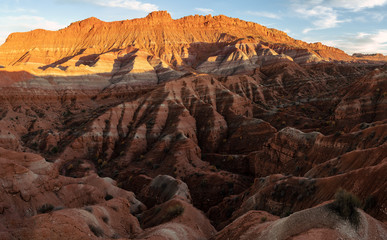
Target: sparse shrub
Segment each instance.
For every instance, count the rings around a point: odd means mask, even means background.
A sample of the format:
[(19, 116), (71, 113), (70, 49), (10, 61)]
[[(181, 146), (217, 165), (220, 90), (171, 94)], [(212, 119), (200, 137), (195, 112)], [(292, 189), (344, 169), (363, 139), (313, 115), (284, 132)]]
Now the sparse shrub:
[(38, 213), (46, 213), (50, 212), (54, 210), (54, 206), (51, 204), (45, 203), (47, 204), (43, 204), (38, 210)]
[(93, 232), (94, 235), (98, 237), (104, 236), (102, 235), (104, 234), (102, 229), (100, 227), (93, 225), (90, 224), (88, 225), (91, 232)]
[(280, 196), (283, 197), (284, 197), (286, 192), (283, 190), (280, 191)]
[(115, 233), (114, 233), (111, 238), (113, 239), (117, 239), (121, 238), (119, 234)]
[(51, 153), (54, 154), (58, 153), (58, 150), (57, 146), (55, 146), (51, 149)]
[(297, 201), (302, 201), (303, 199), (303, 195), (301, 194), (300, 193), (297, 197)]
[(375, 137), (375, 131), (374, 131), (370, 133), (369, 138), (372, 139)]
[(226, 212), (226, 216), (227, 218), (231, 218), (233, 213), (234, 213), (234, 209), (230, 206), (228, 208), (227, 206)]
[(208, 181), (206, 179), (202, 179), (201, 183), (200, 184), (201, 187), (204, 188), (208, 187)]
[(357, 226), (359, 223), (359, 214), (356, 208), (360, 208), (361, 204), (360, 200), (354, 195), (353, 194), (342, 189), (340, 189), (335, 195), (335, 201), (327, 206), (337, 214), (346, 220), (350, 221), (353, 225)]
[(227, 182), (227, 184), (228, 188), (233, 189), (234, 187), (234, 183), (232, 182)]
[(366, 123), (364, 122), (360, 124), (360, 129), (363, 130), (369, 127), (370, 126)]
[(213, 165), (210, 165), (209, 167), (210, 171), (215, 172), (217, 172), (217, 167)]
[(89, 206), (87, 206), (83, 208), (85, 210), (91, 213), (93, 213), (93, 208)]
[(153, 164), (152, 160), (147, 160), (145, 163), (146, 166), (150, 168), (153, 168)]
[(156, 169), (160, 168), (160, 164), (153, 164), (152, 168), (155, 169)]
[(182, 133), (178, 133), (176, 136), (176, 140), (181, 140), (185, 138), (184, 134)]
[(106, 201), (113, 199), (113, 196), (107, 193), (104, 198)]
[(267, 217), (266, 216), (262, 216), (264, 217), (261, 217), (261, 223), (263, 223), (267, 221)]
[(286, 207), (283, 212), (282, 211), (281, 217), (287, 217), (291, 215), (293, 213), (290, 208)]
[(154, 125), (155, 124), (155, 120), (152, 118), (147, 122), (146, 123), (146, 127), (147, 129), (151, 129)]
[(365, 202), (363, 208), (364, 211), (367, 211), (375, 207), (376, 205), (377, 207), (377, 201), (375, 196), (371, 195), (372, 196), (368, 196), (365, 200)]
[(105, 223), (108, 223), (109, 222), (109, 218), (107, 216), (103, 216), (102, 219)]
[(331, 176), (335, 175), (337, 173), (338, 169), (336, 167), (332, 167), (334, 168), (330, 169), (329, 174)]
[(64, 209), (66, 208), (62, 206), (56, 206), (58, 207), (53, 207), (55, 208), (51, 211), (58, 211)]
[(226, 195), (227, 197), (228, 192), (224, 187), (220, 192), (221, 196), (225, 197)]
[(338, 131), (336, 132), (335, 132), (334, 136), (337, 137), (341, 136), (343, 134), (339, 131)]
[(64, 117), (68, 117), (72, 115), (72, 112), (70, 110), (66, 110), (66, 112), (62, 113), (63, 118)]
[(161, 207), (155, 207), (154, 211), (154, 215), (156, 215), (161, 211)]
[(38, 148), (38, 143), (37, 142), (33, 142), (31, 145), (31, 148), (35, 150), (39, 149)]
[(301, 179), (298, 180), (299, 185), (304, 185), (305, 181), (305, 180), (301, 178)]
[(181, 205), (174, 205), (176, 206), (172, 206), (167, 209), (167, 213), (168, 217), (173, 218), (175, 218), (181, 215), (184, 211), (184, 207)]

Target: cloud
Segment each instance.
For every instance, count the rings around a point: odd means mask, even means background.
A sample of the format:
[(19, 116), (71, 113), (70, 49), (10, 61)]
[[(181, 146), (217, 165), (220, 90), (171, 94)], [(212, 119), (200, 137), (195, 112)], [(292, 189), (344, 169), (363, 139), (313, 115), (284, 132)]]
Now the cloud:
[(349, 19), (345, 20), (339, 20), (337, 11), (329, 7), (323, 6), (318, 5), (311, 8), (302, 7), (298, 7), (298, 8), (294, 10), (301, 16), (305, 18), (313, 19), (311, 23), (315, 26), (312, 28), (308, 28), (303, 30), (303, 34), (313, 30), (319, 30), (337, 27), (338, 24), (341, 23), (350, 21)]
[(369, 8), (374, 8), (380, 6), (386, 5), (387, 4), (387, 0), (291, 0), (292, 3), (297, 5), (302, 6), (309, 8), (315, 6), (323, 6), (331, 8), (341, 8), (350, 10), (357, 11), (363, 10)]
[[(351, 19), (342, 19), (342, 15), (349, 12), (357, 12), (362, 11), (363, 14), (367, 14), (367, 12), (363, 12), (363, 10), (382, 6), (387, 4), (387, 0), (316, 0), (290, 0), (291, 4), (291, 9), (296, 13), (302, 18), (310, 19), (313, 26), (303, 30), (303, 33), (308, 33), (308, 31), (325, 29), (337, 27), (340, 23), (349, 22), (353, 20)], [(374, 21), (381, 22), (384, 18), (384, 14), (376, 13), (367, 18), (363, 16), (359, 16), (353, 19), (358, 21), (367, 21), (367, 19), (371, 19)]]
[(285, 30), (281, 30), (284, 32), (288, 34), (288, 35), (292, 33), (293, 32), (289, 29), (283, 29)]
[(23, 15), (21, 16), (12, 16), (2, 17), (2, 19), (4, 19), (8, 21), (8, 26), (18, 27), (22, 27), (28, 29), (35, 29), (40, 28), (48, 30), (56, 30), (60, 28), (65, 27), (64, 26), (54, 21), (51, 21), (39, 16), (35, 16)]
[(149, 3), (145, 3), (135, 0), (112, 0), (108, 1), (104, 0), (80, 0), (78, 1), (86, 2), (105, 7), (119, 8), (123, 8), (132, 10), (149, 12), (156, 11), (159, 9), (157, 5)]
[(33, 9), (26, 9), (20, 8), (12, 9), (6, 8), (2, 8), (1, 10), (0, 8), (0, 13), (9, 13), (7, 14), (14, 13), (37, 13), (37, 11)]
[(258, 17), (262, 17), (274, 19), (278, 19), (282, 18), (278, 15), (273, 13), (268, 12), (256, 11), (247, 11), (246, 13), (250, 15), (256, 16)]
[(372, 33), (367, 33), (361, 32), (354, 34), (348, 35), (340, 39), (326, 42), (325, 43), (339, 48), (351, 54), (354, 53), (381, 53), (387, 55), (387, 29), (381, 29), (376, 32)]
[(378, 22), (382, 22), (384, 20), (385, 16), (384, 14), (378, 13), (372, 13), (368, 15), (374, 20)]
[(42, 17), (38, 16), (24, 15), (19, 16), (8, 16), (0, 17), (0, 22), (6, 22), (6, 25), (0, 25), (0, 45), (4, 42), (9, 34), (16, 31), (21, 32), (28, 31), (40, 28), (48, 30), (57, 30), (61, 28), (66, 27), (58, 22), (48, 20)]
[(373, 8), (378, 6), (382, 6), (386, 4), (387, 4), (387, 0), (339, 0), (327, 0), (322, 2), (322, 4), (326, 4), (329, 6), (337, 8), (343, 8), (358, 11), (368, 8)]
[(375, 12), (367, 12), (361, 16), (354, 18), (354, 20), (365, 23), (369, 23), (371, 19), (371, 21), (380, 23), (381, 22), (385, 19), (385, 15), (381, 13)]
[(210, 14), (214, 12), (214, 10), (213, 9), (205, 8), (195, 8), (195, 10), (201, 12), (205, 14)]
[[(307, 28), (303, 30), (304, 34), (314, 30), (319, 30), (333, 28), (338, 27), (341, 23), (350, 22), (353, 20), (348, 18), (343, 19), (341, 16), (344, 10), (338, 10), (337, 7), (346, 7), (346, 1), (336, 0), (291, 0), (291, 8), (299, 17), (308, 19), (313, 26)], [(358, 8), (360, 6), (355, 4), (354, 8)], [(387, 0), (377, 0), (380, 1), (387, 1)]]

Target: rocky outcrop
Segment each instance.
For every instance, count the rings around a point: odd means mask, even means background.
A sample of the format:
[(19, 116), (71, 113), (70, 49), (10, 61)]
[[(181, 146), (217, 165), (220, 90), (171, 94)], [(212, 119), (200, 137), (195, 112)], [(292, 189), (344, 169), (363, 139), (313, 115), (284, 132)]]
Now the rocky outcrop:
[(174, 179), (173, 177), (166, 175), (159, 175), (153, 179), (147, 187), (142, 190), (141, 199), (148, 199), (143, 201), (145, 203), (150, 206), (153, 206), (155, 203), (160, 204), (165, 202), (175, 197), (178, 197), (184, 199), (190, 203), (191, 199), (190, 193), (188, 187), (185, 183), (180, 180)]
[[(256, 212), (249, 212), (239, 218), (216, 235), (213, 239), (251, 239), (255, 238), (264, 239), (334, 239), (340, 238), (345, 239), (384, 239), (387, 232), (387, 228), (379, 223), (378, 223), (363, 211), (359, 210), (360, 220), (359, 227), (354, 226), (349, 222), (344, 220), (329, 209), (327, 205), (304, 210), (293, 214), (285, 218), (276, 220), (270, 217), (265, 216), (257, 220)], [(256, 223), (251, 225), (252, 217)]]
[(379, 53), (372, 54), (368, 54), (354, 53), (355, 54), (351, 55), (359, 60), (377, 61), (381, 61), (386, 62), (387, 60), (387, 56), (384, 55)]
[(174, 198), (164, 203), (156, 206), (143, 213), (138, 217), (142, 226), (146, 230), (135, 238), (137, 239), (204, 239), (208, 239), (214, 235), (216, 231), (204, 214), (190, 204), (186, 201), (178, 198)]
[(346, 94), (341, 100), (336, 109), (335, 114), (337, 121), (347, 122), (352, 120), (350, 119), (360, 119), (365, 122), (373, 122), (386, 119), (387, 115), (386, 111), (387, 93), (387, 83), (386, 65), (381, 69), (377, 69), (355, 82), (351, 87)]
[(290, 38), (286, 33), (257, 24), (223, 16), (191, 16), (173, 20), (168, 12), (153, 12), (145, 18), (114, 22), (104, 22), (95, 18), (90, 18), (74, 23), (67, 27), (58, 31), (35, 30), (27, 33), (17, 33), (11, 34), (0, 48), (0, 64), (11, 70), (26, 70), (36, 75), (73, 76), (81, 74), (87, 74), (109, 76), (114, 84), (118, 81), (130, 82), (135, 85), (156, 83), (178, 77), (187, 72), (187, 68), (194, 68), (202, 72), (228, 75), (252, 70), (261, 65), (286, 60), (301, 63), (317, 62), (323, 60), (351, 60), (352, 58), (340, 50), (319, 44), (310, 44)]

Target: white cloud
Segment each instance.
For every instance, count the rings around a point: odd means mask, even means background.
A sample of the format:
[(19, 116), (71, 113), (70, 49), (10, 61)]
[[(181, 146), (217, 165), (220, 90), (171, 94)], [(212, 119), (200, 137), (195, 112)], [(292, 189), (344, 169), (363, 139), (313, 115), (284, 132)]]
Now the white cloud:
[(301, 6), (308, 8), (315, 6), (323, 6), (333, 8), (340, 8), (347, 9), (355, 11), (358, 11), (363, 10), (368, 8), (372, 8), (385, 5), (387, 4), (387, 0), (291, 0), (292, 3)]
[(288, 34), (288, 35), (293, 32), (289, 29), (283, 29), (282, 31)]
[(205, 8), (195, 8), (195, 10), (201, 12), (205, 14), (210, 14), (214, 12), (214, 10), (213, 9)]
[(104, 0), (82, 0), (84, 1), (92, 3), (100, 6), (107, 7), (120, 8), (124, 8), (132, 10), (149, 12), (156, 11), (159, 9), (157, 5), (149, 3), (145, 3), (135, 0), (112, 0), (108, 1)]
[[(332, 28), (337, 27), (340, 23), (352, 21), (352, 19), (342, 19), (342, 14), (350, 12), (357, 12), (361, 11), (365, 9), (370, 9), (387, 4), (387, 0), (290, 0), (292, 9), (297, 13), (299, 17), (310, 19), (313, 26), (308, 28), (304, 29), (303, 33), (306, 33), (312, 30), (318, 30)], [(367, 21), (370, 19), (379, 22), (383, 21), (385, 14), (372, 13), (370, 17), (366, 18), (363, 16), (359, 16), (353, 19), (355, 20), (360, 21)], [(362, 14), (370, 14), (366, 12)]]
[(256, 11), (247, 11), (246, 13), (250, 15), (256, 16), (258, 17), (262, 17), (274, 19), (278, 19), (282, 18), (278, 15), (273, 13), (268, 12)]
[(34, 16), (24, 15), (20, 16), (9, 16), (2, 18), (6, 20), (10, 23), (6, 25), (11, 26), (22, 27), (28, 29), (35, 29), (40, 28), (48, 30), (56, 30), (60, 28), (65, 27), (64, 26), (54, 21), (51, 21), (39, 16)]
[(378, 13), (372, 13), (368, 15), (374, 20), (378, 22), (382, 22), (384, 20), (385, 16), (384, 14)]
[(368, 8), (373, 8), (378, 6), (382, 6), (386, 4), (387, 4), (387, 0), (327, 0), (323, 2), (324, 5), (324, 3), (330, 6), (340, 8), (350, 9), (355, 11), (359, 11)]
[(4, 42), (9, 34), (16, 31), (21, 32), (28, 31), (39, 28), (49, 30), (57, 30), (61, 28), (66, 27), (65, 26), (54, 21), (51, 21), (39, 16), (23, 15), (19, 16), (8, 16), (0, 17), (0, 22), (6, 22), (6, 25), (0, 25), (0, 45)]
[(294, 10), (301, 16), (305, 18), (313, 19), (312, 23), (315, 27), (311, 28), (304, 29), (303, 33), (306, 33), (312, 30), (318, 30), (332, 28), (337, 27), (338, 23), (347, 22), (351, 20), (339, 20), (337, 11), (329, 7), (322, 6), (318, 5), (311, 8), (301, 7), (301, 6)]
[(2, 8), (0, 9), (0, 13), (9, 13), (7, 14), (14, 13), (37, 13), (37, 11), (33, 9), (26, 9), (22, 8), (10, 9), (6, 7), (7, 8)]
[(346, 36), (340, 39), (326, 42), (325, 43), (339, 48), (351, 54), (354, 53), (381, 53), (387, 55), (387, 29), (381, 29), (376, 32), (372, 33), (366, 33), (360, 32), (356, 34)]
[(360, 16), (353, 19), (356, 21), (357, 21), (365, 23), (375, 22), (379, 23), (383, 21), (385, 19), (385, 15), (377, 12), (368, 12)]

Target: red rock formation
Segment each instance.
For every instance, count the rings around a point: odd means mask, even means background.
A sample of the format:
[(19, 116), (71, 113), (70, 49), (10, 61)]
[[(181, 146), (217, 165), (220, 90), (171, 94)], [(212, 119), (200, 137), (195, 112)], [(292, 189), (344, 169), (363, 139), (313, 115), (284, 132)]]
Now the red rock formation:
[(359, 60), (377, 61), (375, 62), (379, 61), (386, 62), (387, 60), (387, 56), (384, 55), (379, 53), (372, 54), (368, 54), (354, 53), (355, 54), (351, 55)]
[[(376, 238), (384, 234), (386, 215), (386, 167), (385, 158), (387, 134), (385, 102), (387, 67), (379, 62), (358, 61), (339, 50), (319, 44), (308, 44), (288, 37), (285, 33), (253, 23), (222, 16), (190, 16), (174, 21), (167, 12), (154, 12), (145, 18), (109, 23), (93, 18), (74, 23), (67, 28), (54, 32), (41, 30), (12, 34), (0, 50), (0, 85), (0, 229), (0, 238), (40, 239), (68, 237), (76, 239), (95, 238), (167, 239), (173, 237), (188, 239), (237, 239), (260, 235), (263, 239), (321, 237), (361, 238), (366, 233)], [(364, 226), (358, 231), (321, 208), (308, 209), (332, 199), (340, 187), (356, 194), (364, 203), (364, 210), (378, 221), (361, 212)], [(289, 218), (277, 219), (286, 216), (295, 211)]]
[[(103, 72), (109, 69), (100, 67), (104, 61), (116, 59), (112, 54), (130, 47), (137, 48), (149, 55), (157, 57), (169, 64), (175, 66), (197, 66), (201, 64), (198, 69), (205, 72), (214, 71), (221, 73), (230, 73), (230, 69), (241, 69), (241, 61), (247, 61), (245, 70), (259, 65), (258, 59), (264, 49), (273, 48), (271, 55), (285, 54), (300, 62), (320, 61), (321, 59), (334, 60), (351, 60), (351, 57), (340, 50), (325, 46), (320, 43), (310, 44), (290, 38), (286, 33), (273, 29), (269, 29), (258, 24), (224, 16), (190, 16), (175, 20), (166, 12), (153, 12), (145, 18), (114, 22), (104, 22), (95, 18), (91, 18), (74, 23), (67, 27), (58, 31), (35, 30), (27, 33), (17, 33), (11, 34), (0, 48), (0, 64), (6, 66), (21, 66), (26, 69), (43, 74), (38, 69), (46, 69), (45, 74), (51, 73), (60, 74), (61, 70), (69, 74), (72, 70), (78, 72), (96, 71)], [(223, 62), (220, 70), (205, 67), (201, 62), (212, 55), (217, 56), (217, 61)], [(142, 71), (151, 70), (151, 66), (145, 61), (142, 67)], [(253, 44), (241, 42), (237, 39), (245, 39)], [(217, 50), (223, 51), (223, 57), (219, 56)]]

